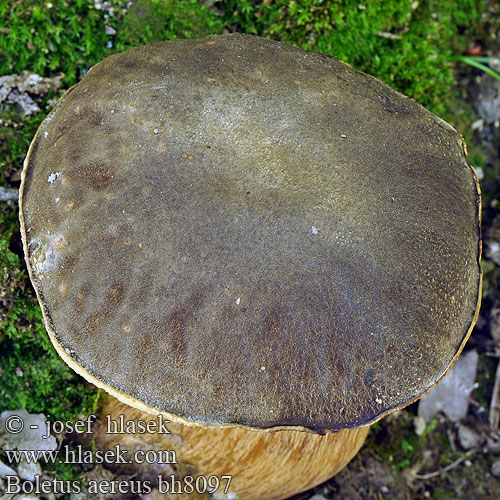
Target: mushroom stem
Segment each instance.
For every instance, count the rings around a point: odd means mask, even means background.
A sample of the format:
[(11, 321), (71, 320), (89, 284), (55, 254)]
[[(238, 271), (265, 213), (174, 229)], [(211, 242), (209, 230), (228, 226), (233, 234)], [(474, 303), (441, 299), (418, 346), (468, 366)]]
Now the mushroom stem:
[[(365, 440), (369, 425), (320, 435), (310, 432), (294, 430), (282, 430), (269, 432), (237, 427), (204, 428), (198, 425), (186, 425), (174, 422), (167, 423), (170, 434), (144, 433), (115, 434), (107, 432), (107, 420), (128, 422), (141, 420), (145, 422), (154, 421), (157, 417), (122, 403), (112, 396), (108, 396), (101, 417), (96, 423), (92, 436), (97, 446), (104, 450), (112, 450), (118, 443), (121, 449), (137, 450), (174, 451), (177, 462), (176, 467), (181, 476), (186, 471), (191, 474), (208, 476), (231, 476), (230, 486), (225, 498), (237, 498), (241, 500), (278, 500), (311, 488), (336, 474), (356, 455)], [(223, 493), (227, 481), (222, 481), (218, 493)]]

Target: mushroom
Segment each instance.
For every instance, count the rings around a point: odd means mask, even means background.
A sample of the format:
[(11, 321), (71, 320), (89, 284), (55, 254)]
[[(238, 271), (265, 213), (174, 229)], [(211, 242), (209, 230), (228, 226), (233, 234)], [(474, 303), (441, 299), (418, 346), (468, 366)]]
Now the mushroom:
[[(480, 196), (476, 176), (465, 160), (465, 142), (451, 126), (383, 83), (334, 58), (259, 37), (233, 34), (192, 40), (175, 40), (137, 48), (104, 59), (65, 94), (38, 130), (25, 161), (20, 198), (20, 217), (26, 261), (52, 343), (60, 355), (77, 373), (132, 408), (130, 415), (161, 414), (171, 421), (167, 444), (200, 474), (233, 474), (228, 498), (283, 498), (319, 483), (339, 471), (358, 451), (372, 422), (418, 399), (441, 379), (459, 355), (477, 319), (481, 289)], [(159, 436), (135, 435), (149, 445)], [(124, 411), (112, 401), (109, 411)]]

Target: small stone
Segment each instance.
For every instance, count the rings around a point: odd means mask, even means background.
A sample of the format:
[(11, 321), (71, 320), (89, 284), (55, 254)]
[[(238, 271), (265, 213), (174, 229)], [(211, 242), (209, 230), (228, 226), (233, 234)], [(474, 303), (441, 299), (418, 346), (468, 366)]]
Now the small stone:
[(488, 437), (486, 441), (486, 447), (488, 452), (496, 455), (500, 453), (500, 440), (496, 440), (491, 438), (492, 437)]
[(500, 81), (489, 75), (483, 75), (479, 84), (478, 90), (473, 97), (476, 110), (480, 118), (484, 120), (487, 123), (493, 123), (500, 118)]
[(472, 448), (475, 448), (481, 445), (483, 441), (483, 437), (470, 428), (464, 425), (458, 424), (458, 437), (460, 444), (464, 450), (468, 450)]
[(497, 478), (500, 479), (500, 461), (496, 461), (492, 464), (491, 471), (492, 475)]
[(14, 469), (5, 464), (1, 461), (0, 462), (0, 477), (4, 478), (5, 476), (12, 475), (17, 475)]
[(484, 127), (484, 119), (479, 119), (472, 122), (470, 126), (471, 130), (477, 130), (481, 131)]
[(29, 481), (34, 481), (36, 476), (41, 474), (42, 472), (40, 464), (38, 462), (34, 462), (28, 463), (24, 460), (18, 464), (17, 471), (18, 475), (23, 479)]
[(0, 187), (0, 201), (15, 200), (17, 201), (19, 197), (19, 190), (17, 189), (9, 188), (5, 188), (1, 186)]
[(419, 436), (422, 436), (426, 428), (426, 423), (425, 419), (421, 416), (418, 416), (414, 418), (415, 433)]
[(486, 250), (486, 256), (493, 261), (498, 265), (500, 265), (500, 243), (494, 240), (489, 240), (491, 241), (487, 241)]
[(0, 76), (0, 103), (4, 102), (7, 104), (14, 104), (21, 110), (23, 114), (28, 115), (39, 112), (40, 108), (35, 101), (40, 100), (47, 94), (49, 90), (56, 90), (60, 85), (63, 75), (59, 75), (52, 78), (44, 78), (34, 73), (28, 71), (24, 71), (20, 74), (15, 74)]
[[(30, 414), (24, 409), (19, 409), (15, 410), (6, 410), (0, 414), (0, 433), (3, 433), (3, 448), (6, 450), (57, 450), (57, 442), (55, 437), (51, 435), (43, 439), (46, 432), (46, 423), (47, 417), (42, 414)], [(12, 424), (13, 416), (17, 423), (22, 422), (23, 426), (21, 432), (10, 432), (6, 429), (6, 425)]]

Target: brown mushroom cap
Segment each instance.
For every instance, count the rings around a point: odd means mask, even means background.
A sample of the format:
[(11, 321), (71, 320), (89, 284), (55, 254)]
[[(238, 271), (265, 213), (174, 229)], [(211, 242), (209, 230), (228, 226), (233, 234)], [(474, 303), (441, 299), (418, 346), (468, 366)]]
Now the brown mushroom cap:
[(466, 163), (461, 138), (451, 126), (381, 82), (333, 58), (258, 37), (236, 34), (192, 40), (169, 41), (113, 55), (94, 67), (59, 103), (38, 130), (26, 161), (21, 198), (21, 222), (28, 266), (54, 343), (65, 359), (84, 376), (131, 404), (204, 424), (236, 424), (260, 428), (290, 426), (324, 430), (367, 423), (417, 398), (437, 382), (458, 355), (477, 317), (481, 282), (478, 186), (472, 169)]

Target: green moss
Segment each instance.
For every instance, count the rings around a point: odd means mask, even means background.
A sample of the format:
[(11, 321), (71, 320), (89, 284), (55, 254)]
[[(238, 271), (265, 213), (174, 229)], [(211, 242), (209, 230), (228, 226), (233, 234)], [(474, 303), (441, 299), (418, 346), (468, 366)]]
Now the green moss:
[(150, 1), (140, 0), (133, 3), (121, 26), (116, 39), (116, 47), (118, 52), (133, 46), (151, 43), (178, 38), (198, 38), (214, 34), (220, 33), (224, 25), (221, 19), (199, 2), (195, 0), (148, 0)]
[(0, 123), (8, 123), (9, 125), (0, 125), (0, 184), (5, 185), (7, 176), (18, 170), (22, 164), (24, 158), (28, 147), (39, 125), (44, 118), (44, 114), (40, 113), (32, 117), (23, 119), (19, 113), (11, 108), (0, 111)]
[(280, 0), (259, 4), (253, 2), (232, 0), (223, 3), (238, 30), (268, 36), (295, 44), (307, 50), (312, 50), (332, 55), (352, 64), (356, 68), (374, 75), (422, 103), (433, 111), (442, 114), (446, 109), (445, 100), (449, 97), (454, 83), (452, 55), (460, 52), (467, 46), (463, 34), (478, 19), (482, 4), (480, 0), (441, 1), (435, 0), (421, 1), (416, 9), (412, 0), (385, 2), (371, 0), (363, 2), (307, 0)]
[[(195, 0), (137, 0), (127, 14), (123, 9), (126, 2), (111, 0), (113, 11), (106, 24), (104, 11), (94, 8), (94, 0), (74, 0), (69, 2), (64, 0), (26, 0), (19, 2), (0, 0), (0, 74), (18, 73), (26, 69), (42, 75), (63, 72), (65, 76), (63, 82), (66, 88), (76, 83), (86, 69), (114, 52), (121, 51), (137, 45), (180, 37), (187, 38), (198, 37), (220, 32), (223, 27), (222, 21), (212, 12)], [(117, 35), (107, 35), (104, 30), (106, 25), (116, 30)]]
[[(49, 72), (65, 72), (65, 84), (73, 84), (80, 75), (80, 70), (104, 57), (107, 53), (106, 44), (108, 38), (104, 31), (104, 21), (102, 13), (94, 8), (94, 0), (79, 0), (69, 1), (53, 0), (49, 2), (42, 0), (27, 0), (20, 2), (13, 2), (9, 0), (0, 0), (0, 18), (2, 22), (2, 36), (0, 36), (0, 74), (17, 73), (27, 69), (46, 76)], [(51, 4), (51, 9), (46, 5)]]
[(90, 387), (64, 363), (54, 350), (44, 328), (40, 309), (30, 287), (18, 253), (20, 244), (16, 212), (4, 207), (0, 213), (0, 308), (0, 373), (0, 411), (22, 407), (33, 413), (42, 412), (53, 419), (62, 420), (72, 419), (81, 414), (88, 414), (93, 407), (96, 396), (96, 389)]
[(424, 450), (437, 448), (441, 450), (441, 456), (444, 461), (449, 460), (450, 445), (443, 425), (435, 418), (429, 422), (423, 434), (419, 436), (415, 433), (414, 420), (414, 415), (406, 409), (397, 414), (397, 418), (393, 417), (382, 420), (378, 428), (371, 429), (370, 436), (365, 445), (372, 455), (378, 460), (391, 463), (396, 473), (422, 463)]

